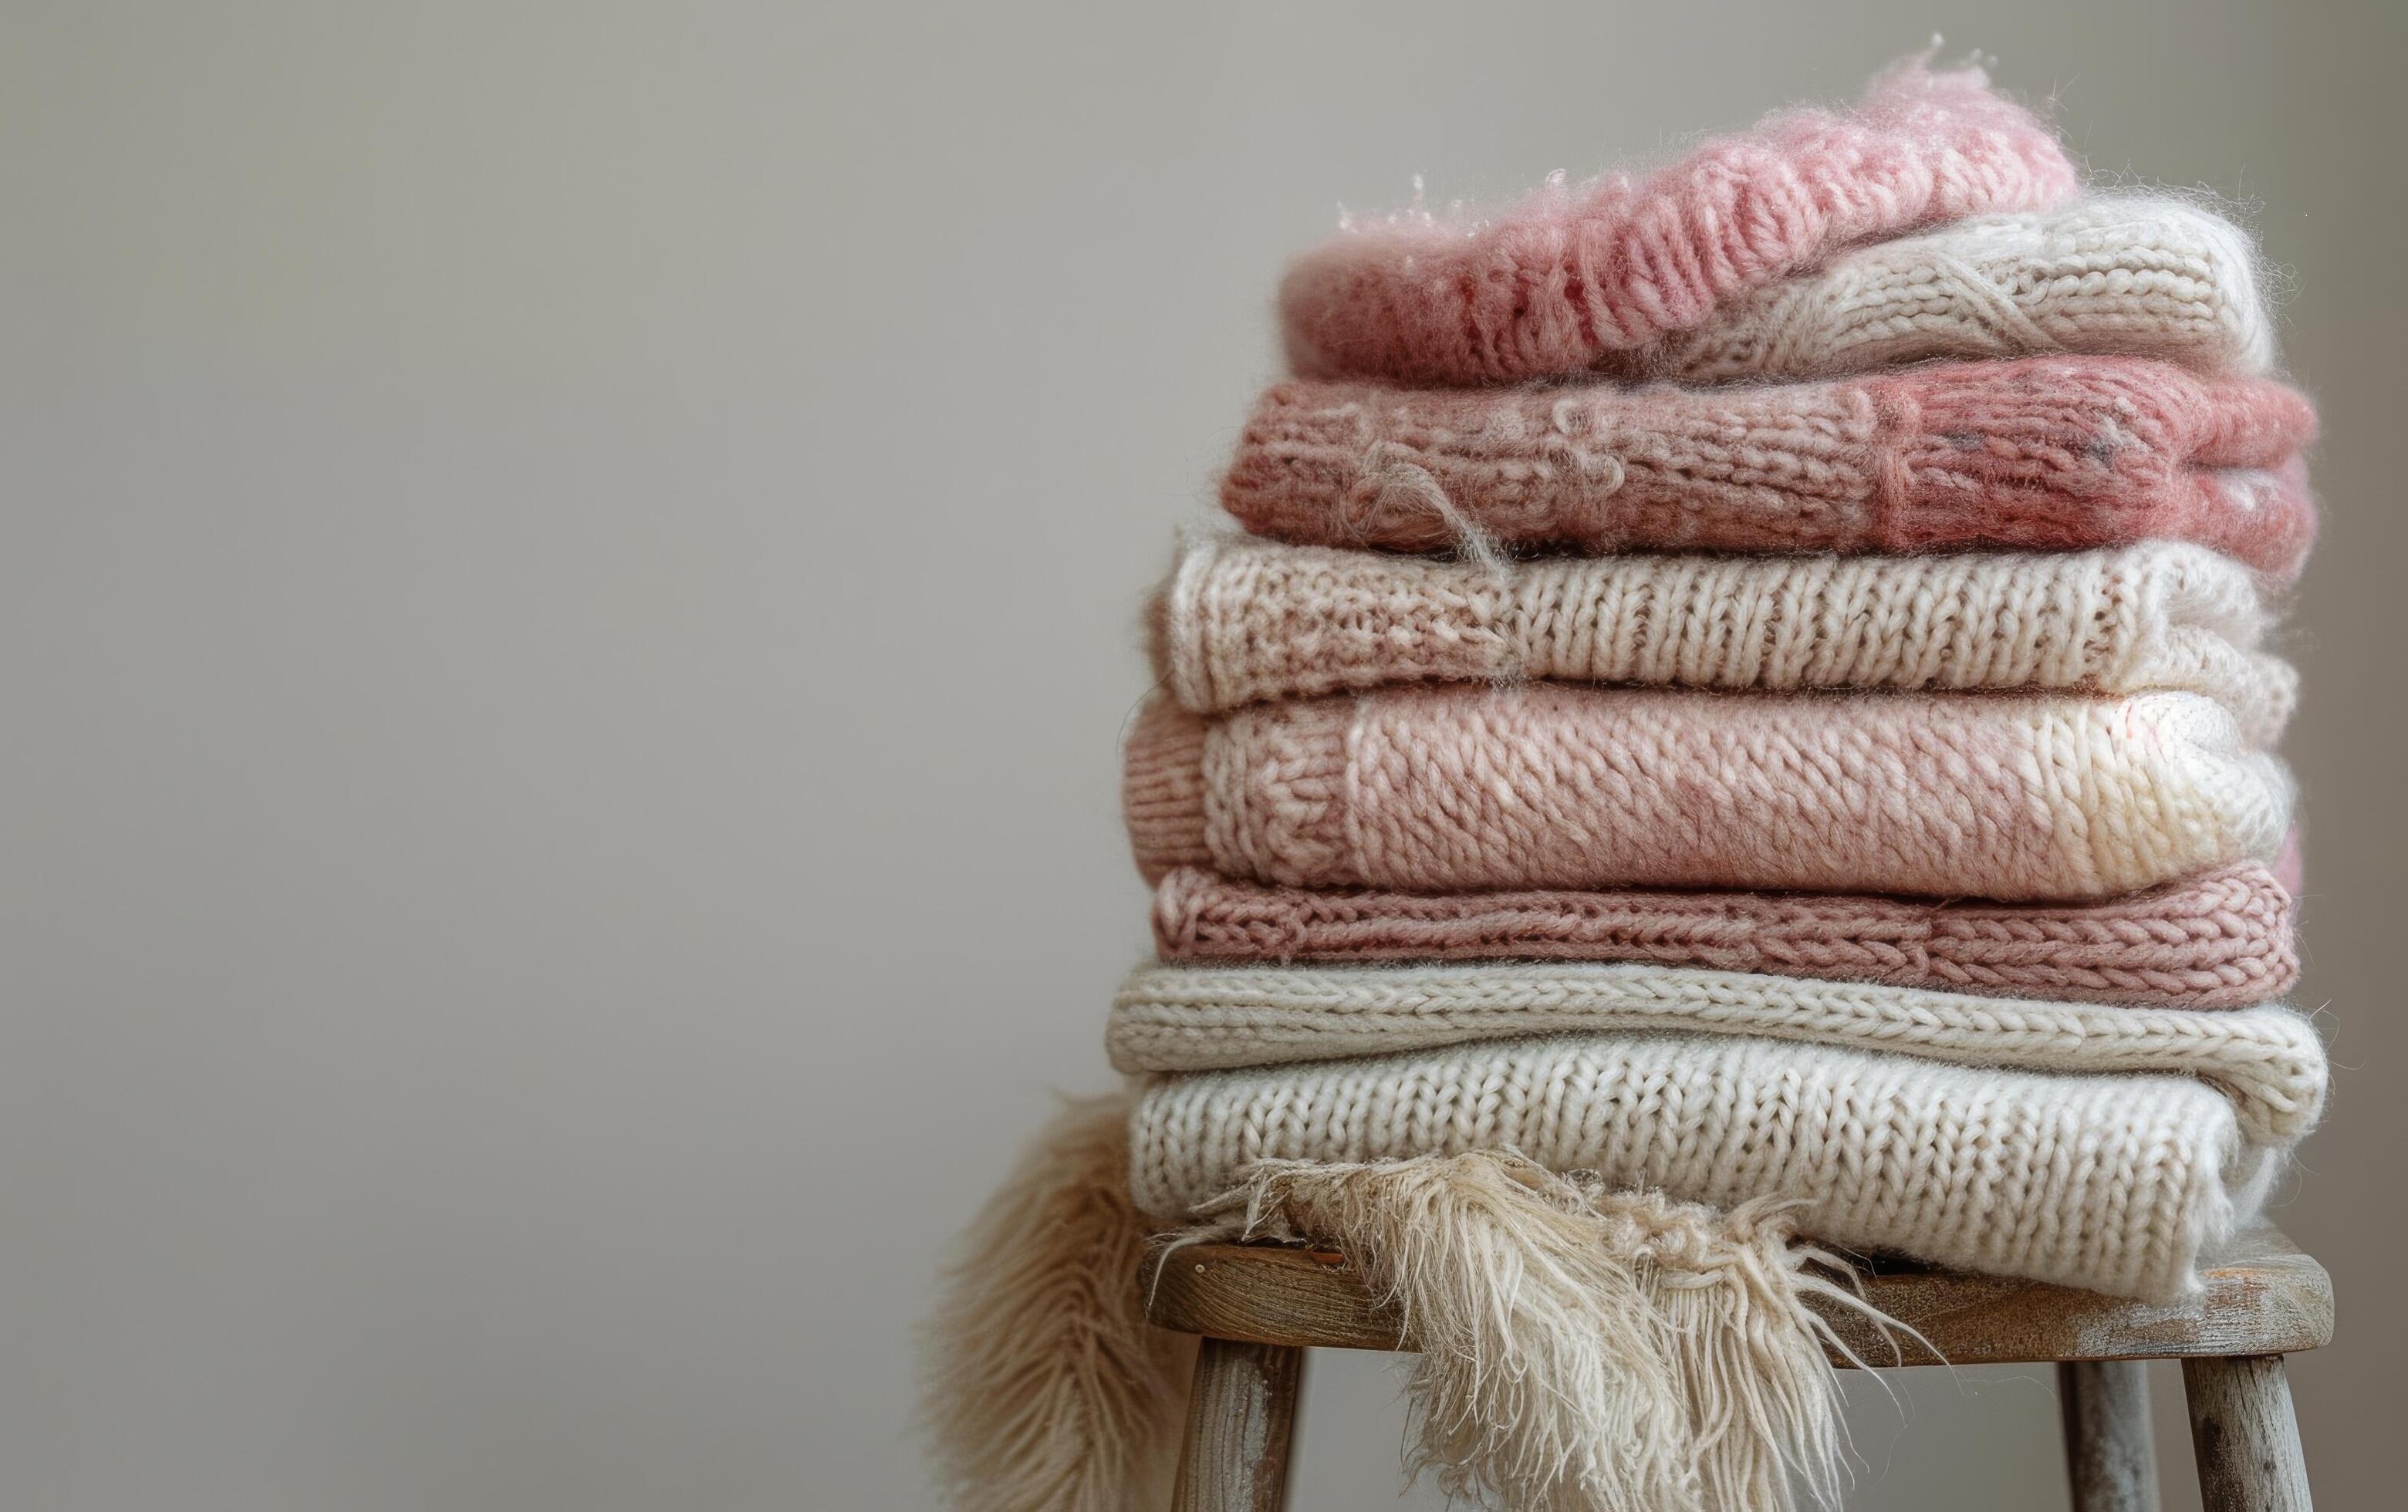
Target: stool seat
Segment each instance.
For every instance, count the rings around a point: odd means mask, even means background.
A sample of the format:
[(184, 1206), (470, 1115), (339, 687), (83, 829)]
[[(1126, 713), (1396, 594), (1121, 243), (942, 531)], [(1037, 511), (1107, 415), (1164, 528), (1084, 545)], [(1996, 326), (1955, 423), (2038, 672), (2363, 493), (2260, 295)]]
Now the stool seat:
[[(2203, 1271), (2203, 1291), (2174, 1305), (2140, 1303), (2053, 1285), (1973, 1276), (1901, 1263), (1876, 1263), (1863, 1272), (1864, 1300), (1924, 1337), (1890, 1336), (1856, 1310), (1815, 1301), (1842, 1346), (1870, 1366), (2057, 1362), (2076, 1512), (2153, 1512), (2157, 1504), (2142, 1361), (2182, 1359), (2203, 1499), (2209, 1512), (2307, 1512), (2311, 1502), (2281, 1356), (2327, 1345), (2333, 1335), (2333, 1291), (2326, 1271), (2270, 1224), (2239, 1234)], [(1149, 1257), (1141, 1280), (1151, 1322), (1202, 1337), (1175, 1510), (1283, 1508), (1289, 1448), (1304, 1348), (1412, 1349), (1412, 1342), (1340, 1254), (1294, 1246), (1194, 1244)], [(1855, 1364), (1834, 1347), (1834, 1364)]]
[[(2004, 1363), (2284, 1354), (2319, 1348), (2333, 1336), (2333, 1294), (2327, 1272), (2271, 1225), (2260, 1225), (2239, 1236), (2203, 1274), (2205, 1290), (2194, 1298), (2172, 1305), (2144, 1304), (2062, 1287), (1897, 1264), (1874, 1266), (1864, 1277), (1863, 1295), (1875, 1308), (1921, 1334), (1938, 1355), (1901, 1334), (1894, 1341), (1860, 1312), (1813, 1299), (1842, 1342), (1865, 1362), (1882, 1365)], [(1224, 1339), (1302, 1347), (1398, 1350), (1412, 1348), (1341, 1256), (1328, 1251), (1268, 1245), (1207, 1244), (1180, 1248), (1164, 1266), (1147, 1266), (1148, 1317), (1157, 1327)], [(1836, 1348), (1833, 1363), (1850, 1363)]]

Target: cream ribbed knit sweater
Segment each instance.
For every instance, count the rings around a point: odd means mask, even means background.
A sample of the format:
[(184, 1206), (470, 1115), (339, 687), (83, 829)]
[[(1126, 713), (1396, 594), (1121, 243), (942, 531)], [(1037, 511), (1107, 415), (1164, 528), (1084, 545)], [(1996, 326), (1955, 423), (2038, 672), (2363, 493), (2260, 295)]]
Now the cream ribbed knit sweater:
[(1171, 1220), (1226, 1190), (1254, 1160), (1369, 1161), (1511, 1147), (1555, 1170), (1593, 1169), (1609, 1188), (1659, 1189), (1671, 1198), (1729, 1207), (1757, 1197), (1798, 1197), (1800, 1229), (1838, 1247), (1904, 1254), (1935, 1263), (2160, 1300), (2193, 1288), (2199, 1253), (2257, 1210), (2276, 1169), (2276, 1152), (2245, 1140), (2231, 1100), (2186, 1076), (2071, 1076), (1945, 1065), (1920, 1058), (1741, 1037), (1640, 1034), (1519, 1040), (1412, 1055), (1171, 1077), (1152, 1084), (1132, 1113), (1131, 1191), (1144, 1210)]
[(2197, 691), (2227, 704), (2255, 743), (2272, 743), (2290, 713), (2298, 679), (2288, 664), (2258, 649), (2272, 620), (2252, 573), (2232, 559), (2196, 546), (2163, 541), (2107, 551), (1888, 557), (1644, 555), (1538, 559), (1490, 568), (1471, 563), (1212, 535), (1190, 541), (1149, 613), (1154, 665), (1184, 707), (1213, 713), (1252, 702), (1415, 681), (1547, 679), (1769, 691), (1806, 689)]
[(2328, 1080), (2322, 1042), (2304, 1017), (2276, 1005), (2229, 1012), (2097, 1006), (1968, 995), (1896, 987), (1624, 963), (1481, 964), (1305, 968), (1140, 966), (1127, 977), (1115, 1000), (1106, 1036), (1114, 1067), (1125, 1071), (1197, 1071), (1375, 1055), (1531, 1035), (1660, 1031), (1747, 1035), (1890, 1051), (1959, 1064), (2062, 1073), (2143, 1073), (2189, 1076), (2219, 1088), (2235, 1103), (2243, 1133), (2262, 1144), (2298, 1139), (2316, 1121)]
[(1687, 382), (1820, 377), (1936, 359), (1994, 358), (2061, 351), (2150, 356), (2212, 371), (2266, 372), (2275, 355), (2272, 325), (2257, 285), (2252, 243), (2240, 228), (2181, 201), (2110, 196), (2052, 211), (1984, 217), (1852, 249), (1810, 274), (1752, 291), (1720, 307), (1706, 326), (1652, 354), (1641, 365), (1653, 375)]

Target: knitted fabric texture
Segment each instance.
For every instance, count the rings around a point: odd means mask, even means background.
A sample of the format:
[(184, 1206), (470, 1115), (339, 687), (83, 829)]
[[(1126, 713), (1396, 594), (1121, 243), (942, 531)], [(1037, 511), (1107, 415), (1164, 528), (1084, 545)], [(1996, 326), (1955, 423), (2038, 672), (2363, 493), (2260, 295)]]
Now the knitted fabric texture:
[(1245, 968), (1144, 965), (1130, 973), (1116, 997), (1105, 1038), (1115, 1069), (1130, 1072), (1200, 1071), (1378, 1055), (1534, 1035), (1668, 1032), (1743, 1035), (1884, 1050), (1961, 1065), (2071, 1073), (2133, 1073), (2191, 1076), (2221, 1090), (2234, 1104), (2243, 1134), (2261, 1144), (2297, 1140), (2315, 1123), (2327, 1087), (2326, 1055), (2310, 1021), (2275, 1004), (2231, 1011), (2077, 1005), (1641, 964), (1465, 964)]
[(1495, 690), (1457, 685), (1256, 706), (1209, 721), (1158, 698), (1141, 714), (1125, 752), (1125, 810), (1140, 868), (1152, 882), (1178, 865), (1296, 887), (1359, 886), (1421, 892), (1530, 888), (1703, 887), (1870, 892), (2017, 900), (2108, 897), (2243, 860), (2272, 858), (2288, 828), (2292, 785), (2277, 760), (2247, 749), (2229, 712), (2196, 693), (2151, 693), (2116, 701), (2057, 696), (1729, 694), (1532, 684)]
[(2066, 1000), (2221, 1009), (2275, 1000), (2298, 980), (2290, 895), (2264, 866), (2245, 863), (2131, 895), (2086, 905), (1938, 904), (1865, 895), (1671, 892), (1536, 892), (1436, 894), (1268, 887), (1190, 867), (1172, 870), (1156, 889), (1153, 929), (1161, 958), (1180, 962), (1368, 962), (1414, 960), (1627, 961)]
[(1439, 219), (1419, 211), (1354, 223), (1290, 268), (1279, 296), (1288, 356), (1298, 373), (1376, 376), (1413, 382), (1476, 384), (1588, 369), (1706, 322), (1721, 302), (1804, 267), (1845, 246), (1968, 215), (2042, 208), (2072, 198), (2078, 175), (2050, 133), (2027, 111), (1990, 93), (1979, 69), (1930, 73), (1916, 60), (1875, 78), (1852, 114), (1805, 108), (1770, 117), (1746, 135), (1708, 139), (1681, 162), (1640, 178), (1617, 172), (1570, 188), (1556, 180), (1518, 206), (1484, 220)]
[(2256, 1213), (2276, 1171), (2276, 1152), (2244, 1140), (2230, 1099), (2190, 1077), (2058, 1075), (1947, 1065), (1919, 1058), (1753, 1038), (1643, 1034), (1518, 1040), (1412, 1055), (1169, 1077), (1149, 1086), (1131, 1115), (1131, 1192), (1141, 1209), (1168, 1220), (1219, 1195), (1261, 1159), (1354, 1162), (1511, 1148), (1555, 1171), (1592, 1170), (1601, 1184), (1729, 1208), (1759, 1197), (1798, 1198), (1799, 1231), (1851, 1250), (1895, 1252), (1937, 1264), (2165, 1301), (2195, 1290), (2198, 1255)]
[(1559, 546), (1592, 552), (1635, 549), (1910, 553), (1973, 549), (2075, 549), (2158, 538), (2198, 541), (2278, 577), (2295, 575), (2314, 537), (2314, 511), (2298, 451), (2315, 436), (2315, 411), (2300, 394), (2263, 378), (2210, 379), (2175, 365), (2130, 357), (2043, 357), (1925, 367), (1852, 379), (1717, 390), (1593, 383), (1502, 391), (1400, 390), (1357, 383), (1288, 382), (1266, 391), (1244, 429), (1220, 493), (1226, 509), (1254, 534), (1311, 544), (1438, 550), (1472, 535), (1505, 545)]
[(2271, 744), (2292, 711), (2298, 678), (2288, 664), (2258, 649), (2272, 619), (2248, 570), (2203, 548), (2160, 542), (2103, 552), (1886, 557), (1711, 557), (1682, 554), (1538, 559), (1503, 567), (1209, 536), (1192, 542), (1149, 611), (1150, 645), (1157, 673), (1185, 707), (1213, 713), (1253, 702), (1416, 681), (1552, 679), (1747, 690), (1834, 688), (2076, 690), (2114, 694), (2172, 688), (2207, 693), (2231, 707), (2253, 741)]
[(1932, 360), (2078, 352), (2156, 357), (2213, 372), (2265, 373), (2274, 360), (2273, 326), (2257, 286), (2254, 244), (2239, 227), (2179, 201), (2111, 197), (2049, 212), (1987, 217), (1847, 250), (1814, 271), (1751, 292), (1715, 310), (1705, 325), (1632, 362), (1645, 375), (1691, 382), (1823, 377)]

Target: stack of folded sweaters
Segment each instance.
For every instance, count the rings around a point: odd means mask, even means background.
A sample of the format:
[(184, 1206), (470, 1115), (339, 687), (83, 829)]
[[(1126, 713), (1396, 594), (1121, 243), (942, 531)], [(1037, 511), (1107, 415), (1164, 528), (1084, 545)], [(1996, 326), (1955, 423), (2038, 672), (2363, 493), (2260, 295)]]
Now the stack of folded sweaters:
[[(1112, 1064), (1141, 1076), (1128, 1124), (1128, 1197), (1161, 1228), (1197, 1221), (1336, 1244), (1468, 1360), (1428, 1365), (1422, 1438), (1453, 1488), (1518, 1505), (1770, 1505), (1824, 1483), (1829, 1424), (1715, 1419), (1711, 1320), (1673, 1328), (1671, 1464), (1646, 1465), (1546, 1401), (1545, 1369), (1446, 1306), (1566, 1329), (1527, 1297), (1529, 1214), (1576, 1212), (1649, 1305), (1768, 1241), (1786, 1255), (1760, 1298), (1819, 1361), (1811, 1312), (1792, 1305), (1838, 1254), (1883, 1254), (2158, 1300), (2192, 1288), (2200, 1257), (2249, 1219), (2320, 1108), (2328, 1075), (2317, 1034), (2294, 1010), (2292, 786), (2273, 754), (2296, 683), (2265, 639), (2314, 531), (2300, 454), (2315, 426), (2309, 402), (2280, 383), (2248, 237), (2211, 213), (2167, 198), (2086, 197), (2055, 137), (1977, 74), (1903, 66), (1851, 110), (1787, 112), (1652, 174), (1548, 187), (1487, 219), (1411, 213), (1353, 226), (1291, 270), (1279, 304), (1292, 368), (1245, 423), (1221, 499), (1247, 534), (1191, 539), (1149, 613), (1159, 689), (1126, 742), (1125, 814), (1154, 902), (1158, 957), (1131, 975), (1111, 1012)], [(1462, 1247), (1470, 1223), (1491, 1277), (1431, 1279), (1433, 1247)]]

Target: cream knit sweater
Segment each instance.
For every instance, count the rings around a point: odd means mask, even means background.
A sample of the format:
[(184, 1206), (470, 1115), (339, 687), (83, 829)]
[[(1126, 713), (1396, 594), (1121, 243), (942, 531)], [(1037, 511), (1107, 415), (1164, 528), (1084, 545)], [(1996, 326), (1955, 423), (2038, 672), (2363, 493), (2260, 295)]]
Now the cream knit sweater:
[(2305, 1018), (2279, 1005), (2228, 1011), (2095, 1006), (1981, 996), (1897, 987), (1628, 963), (1468, 964), (1282, 968), (1140, 966), (1125, 980), (1111, 1013), (1106, 1041), (1115, 1068), (1129, 1072), (1194, 1071), (1375, 1055), (1531, 1035), (1671, 1031), (1881, 1049), (1951, 1063), (2046, 1072), (2187, 1075), (2218, 1088), (2234, 1103), (2243, 1133), (2262, 1144), (2299, 1139), (2315, 1124), (2328, 1086), (2322, 1041)]
[(2233, 1100), (2189, 1076), (2070, 1076), (1950, 1065), (1922, 1058), (1737, 1036), (1620, 1034), (1506, 1041), (1411, 1055), (1170, 1077), (1150, 1085), (1131, 1115), (1131, 1193), (1143, 1210), (1171, 1220), (1231, 1187), (1248, 1163), (1267, 1158), (1353, 1163), (1510, 1147), (1555, 1170), (1594, 1170), (1609, 1189), (1657, 1189), (1671, 1198), (1729, 1207), (1760, 1196), (1800, 1200), (1799, 1228), (1835, 1246), (2119, 1294), (2170, 1300), (2193, 1288), (2200, 1253), (2255, 1213), (2273, 1177), (2279, 1151), (2245, 1139)]
[(2051, 211), (1982, 217), (1842, 251), (1816, 271), (1749, 292), (1724, 305), (1705, 326), (1650, 355), (1649, 372), (1685, 382), (1819, 377), (1936, 359), (2004, 357), (2062, 351), (2157, 357), (2210, 371), (2265, 372), (2273, 364), (2275, 335), (2256, 278), (2253, 244), (2239, 227), (2178, 200), (2110, 196)]
[(2232, 559), (2197, 546), (2162, 541), (2106, 551), (1896, 557), (1641, 555), (1543, 558), (1489, 566), (1214, 535), (1191, 540), (1149, 612), (1154, 667), (1184, 707), (1210, 714), (1254, 702), (1417, 681), (1541, 679), (1768, 691), (1813, 689), (2196, 691), (2224, 702), (2257, 744), (2277, 738), (2296, 699), (2296, 673), (2258, 649), (2272, 620), (2252, 573)]

